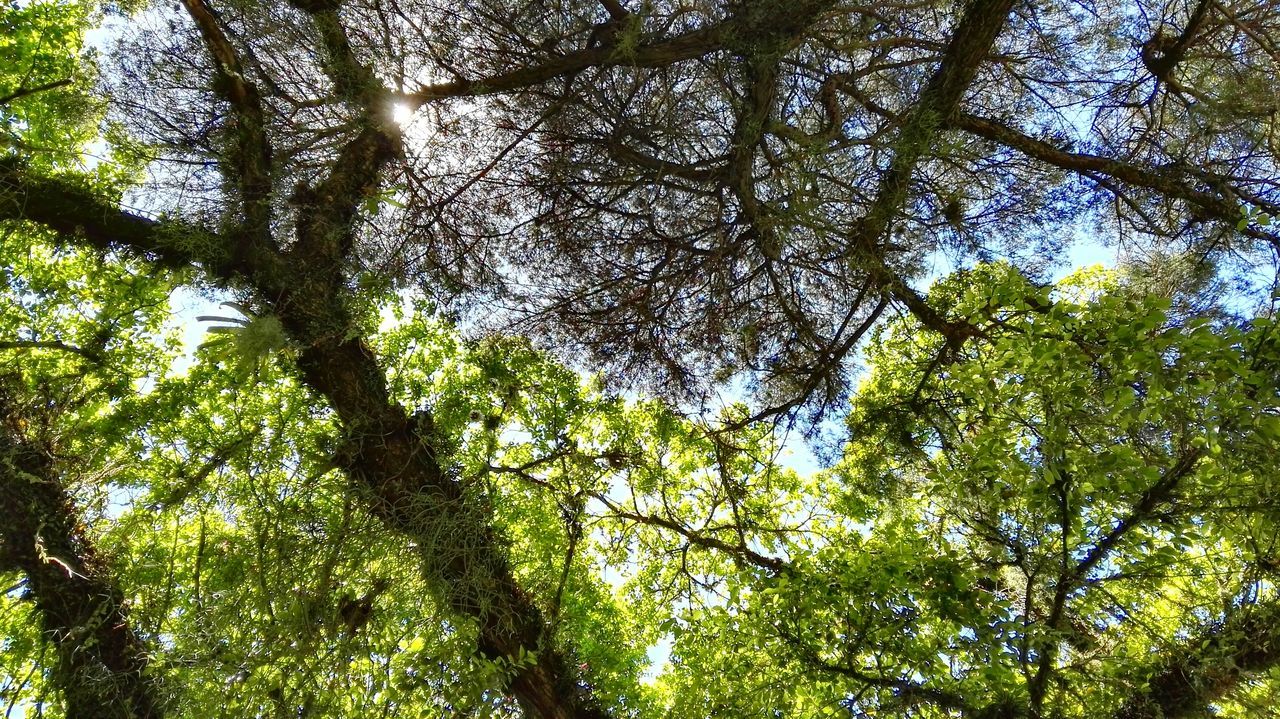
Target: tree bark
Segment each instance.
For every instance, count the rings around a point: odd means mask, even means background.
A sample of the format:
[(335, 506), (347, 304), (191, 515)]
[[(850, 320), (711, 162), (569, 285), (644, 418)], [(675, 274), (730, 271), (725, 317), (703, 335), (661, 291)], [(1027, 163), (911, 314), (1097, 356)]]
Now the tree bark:
[(6, 397), (0, 396), (0, 523), (0, 559), (5, 567), (18, 569), (27, 577), (27, 587), (41, 620), (41, 626), (56, 648), (57, 663), (51, 668), (54, 683), (64, 692), (67, 716), (112, 719), (158, 719), (165, 714), (155, 680), (147, 674), (148, 650), (130, 626), (123, 594), (86, 534), (82, 522), (57, 470), (49, 448), (26, 436), (22, 428), (25, 422)]

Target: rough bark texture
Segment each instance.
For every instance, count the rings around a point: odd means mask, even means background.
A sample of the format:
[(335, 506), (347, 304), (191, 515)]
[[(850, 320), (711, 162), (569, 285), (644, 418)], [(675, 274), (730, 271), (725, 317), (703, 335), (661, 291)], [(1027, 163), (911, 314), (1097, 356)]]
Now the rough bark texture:
[(1114, 715), (1114, 719), (1180, 719), (1209, 715), (1209, 705), (1222, 697), (1250, 675), (1273, 667), (1280, 663), (1280, 604), (1272, 602), (1246, 608), (1225, 619), (1216, 627), (1195, 638), (1182, 650), (1172, 653), (1151, 671), (1147, 692), (1133, 697)]
[(147, 675), (148, 654), (144, 642), (132, 631), (122, 593), (86, 536), (72, 500), (64, 488), (49, 448), (25, 436), (23, 418), (14, 412), (6, 398), (0, 397), (0, 524), (0, 559), (5, 567), (17, 569), (25, 575), (30, 599), (35, 603), (43, 629), (56, 648), (57, 663), (51, 669), (55, 684), (63, 690), (68, 716), (113, 719), (158, 719), (164, 714), (155, 683)]

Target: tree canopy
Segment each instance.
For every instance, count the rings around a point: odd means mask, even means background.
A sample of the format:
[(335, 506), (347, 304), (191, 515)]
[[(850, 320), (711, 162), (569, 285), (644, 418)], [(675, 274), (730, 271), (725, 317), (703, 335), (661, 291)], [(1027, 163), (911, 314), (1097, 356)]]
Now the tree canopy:
[[(829, 716), (994, 719), (1245, 717), (1271, 711), (1280, 691), (1280, 340), (1276, 289), (1280, 6), (1239, 1), (803, 0), (288, 0), (191, 0), (99, 6), (85, 0), (36, 0), (0, 7), (0, 590), (0, 701), (8, 716), (121, 717), (523, 716), (532, 718)], [(1078, 242), (1115, 247), (1120, 263), (1055, 275)], [(792, 435), (825, 431), (827, 464), (814, 470), (787, 460)], [(216, 316), (174, 311), (182, 296), (223, 307)]]

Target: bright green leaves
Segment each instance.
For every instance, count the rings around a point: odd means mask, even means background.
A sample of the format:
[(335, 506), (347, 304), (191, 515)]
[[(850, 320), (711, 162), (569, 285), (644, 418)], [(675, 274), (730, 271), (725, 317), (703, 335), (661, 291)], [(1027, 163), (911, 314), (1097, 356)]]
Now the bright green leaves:
[(6, 706), (31, 704), (43, 698), (55, 701), (55, 689), (45, 673), (50, 664), (55, 661), (55, 649), (44, 642), (41, 633), (41, 621), (32, 603), (21, 599), (24, 588), (20, 582), (23, 578), (18, 572), (0, 571), (0, 611), (0, 696)]
[(58, 405), (50, 420), (76, 451), (86, 451), (96, 443), (117, 435), (115, 405), (144, 386), (148, 377), (166, 371), (173, 355), (167, 343), (174, 339), (167, 321), (169, 278), (139, 264), (77, 250), (52, 250), (44, 237), (24, 227), (0, 227), (0, 289), (5, 299), (0, 304), (0, 366), (13, 382), (23, 383), (31, 394)]
[[(1257, 596), (1250, 577), (1270, 559), (1258, 553), (1260, 539), (1273, 533), (1271, 502), (1257, 493), (1275, 473), (1279, 447), (1265, 426), (1277, 405), (1277, 365), (1269, 316), (1241, 326), (1195, 319), (1178, 325), (1168, 316), (1169, 300), (1129, 292), (1121, 280), (1093, 271), (1075, 274), (1055, 288), (1034, 287), (1004, 265), (979, 267), (938, 283), (933, 294), (982, 330), (958, 352), (906, 321), (883, 332), (873, 355), (874, 371), (860, 390), (851, 420), (855, 439), (839, 473), (846, 485), (840, 507), (852, 507), (872, 524), (871, 537), (930, 536), (913, 552), (936, 557), (965, 556), (972, 581), (989, 588), (989, 601), (963, 600), (968, 617), (940, 606), (920, 613), (933, 626), (914, 630), (893, 649), (878, 648), (877, 662), (904, 661), (913, 652), (945, 655), (966, 696), (1016, 697), (1022, 691), (1043, 692), (1034, 676), (1054, 674), (1061, 689), (1040, 700), (1069, 715), (1106, 704), (1095, 683), (1097, 672), (1122, 674), (1121, 666), (1193, 626), (1196, 611), (1214, 617), (1224, 597)], [(1148, 633), (1117, 640), (1117, 627), (1140, 621)], [(948, 649), (927, 644), (929, 634), (965, 638)], [(950, 616), (967, 626), (962, 633), (946, 626)], [(917, 581), (906, 581), (914, 596), (922, 591)], [(1216, 577), (1216, 591), (1206, 591), (1209, 577)]]
[(1258, 209), (1242, 206), (1241, 209), (1241, 217), (1237, 224), (1237, 229), (1243, 231), (1252, 224), (1256, 224), (1262, 227), (1269, 227), (1275, 218)]
[[(3, 357), (28, 405), (45, 409), (43, 430), (59, 438), (68, 482), (78, 483), (138, 625), (187, 716), (217, 705), (236, 715), (504, 715), (512, 710), (506, 686), (517, 672), (559, 653), (590, 678), (594, 694), (617, 715), (729, 716), (993, 713), (1002, 706), (1031, 706), (1063, 718), (1106, 714), (1143, 689), (1154, 660), (1239, 607), (1273, 598), (1277, 532), (1280, 344), (1270, 315), (1239, 323), (1180, 318), (1169, 303), (1098, 271), (1081, 272), (1055, 287), (1036, 286), (1005, 265), (984, 265), (938, 283), (930, 298), (978, 330), (959, 345), (903, 319), (880, 330), (850, 416), (851, 439), (839, 467), (805, 477), (779, 463), (785, 440), (773, 427), (741, 423), (748, 410), (734, 406), (720, 418), (736, 429), (690, 420), (655, 402), (622, 401), (514, 337), (466, 341), (430, 308), (366, 282), (353, 306), (407, 419), (461, 490), (460, 511), (483, 512), (521, 590), (547, 622), (546, 640), (505, 657), (476, 659), (476, 627), (437, 605), (438, 589), (420, 579), (421, 566), (469, 548), (446, 529), (408, 541), (375, 520), (342, 470), (359, 461), (329, 409), (290, 378), (292, 357), (277, 319), (242, 308), (187, 372), (169, 371), (180, 344), (167, 313), (171, 282), (117, 257), (49, 250), (39, 236), (14, 229), (4, 239)], [(39, 637), (18, 631), (4, 670), (25, 672), (40, 662)], [(0, 621), (30, 621), (20, 608)]]
[(285, 348), (287, 341), (284, 328), (278, 317), (270, 314), (259, 315), (243, 305), (235, 302), (224, 302), (223, 306), (237, 311), (241, 315), (236, 317), (216, 316), (199, 316), (196, 321), (230, 323), (210, 327), (208, 332), (215, 337), (202, 344), (202, 348), (214, 348), (226, 356), (233, 358), (237, 375), (241, 381), (245, 381), (266, 361), (274, 354)]
[[(64, 507), (32, 509), (41, 512), (67, 511), (66, 526), (76, 526), (74, 550), (102, 560), (108, 569), (106, 586), (116, 585), (112, 564), (122, 548), (111, 545), (92, 550), (109, 523), (104, 518), (118, 516), (127, 500), (118, 482), (137, 464), (124, 439), (131, 435), (130, 402), (170, 365), (167, 301), (170, 277), (140, 265), (89, 251), (53, 249), (44, 234), (13, 224), (0, 228), (0, 382), (7, 446), (38, 446), (54, 471), (38, 478), (12, 456), (3, 457), (4, 469), (32, 481), (57, 482), (73, 501)], [(4, 705), (26, 709), (42, 702), (49, 716), (60, 716), (63, 695), (52, 687), (60, 650), (67, 647), (40, 631), (57, 627), (57, 620), (38, 616), (31, 602), (20, 598), (31, 587), (12, 587), (20, 579), (3, 568), (6, 595), (0, 602), (0, 636), (6, 637), (3, 649)], [(42, 538), (36, 556), (72, 572), (80, 559), (72, 551), (44, 554)], [(20, 492), (7, 507), (28, 506)], [(83, 534), (90, 547), (80, 547), (80, 525), (91, 529)], [(66, 535), (49, 534), (47, 542), (69, 541)], [(4, 521), (23, 526), (22, 518), (6, 516)], [(92, 631), (85, 631), (86, 641), (97, 640)], [(9, 631), (10, 621), (26, 624)], [(95, 564), (87, 573), (104, 569)], [(127, 592), (132, 582), (121, 582)]]
[(91, 59), (83, 53), (83, 39), (92, 4), (70, 0), (43, 0), (29, 3), (6, 3), (0, 10), (0, 147), (19, 152), (31, 163), (41, 166), (70, 166), (79, 161), (82, 147), (95, 136), (98, 108), (87, 93), (96, 70)]
[[(243, 310), (182, 374), (168, 370), (181, 343), (167, 314), (168, 281), (116, 258), (50, 251), (34, 237), (13, 232), (5, 243), (9, 366), (22, 369), (27, 396), (57, 388), (61, 399), (51, 425), (84, 466), (68, 469), (104, 507), (91, 518), (130, 599), (132, 616), (190, 717), (221, 702), (231, 713), (435, 716), (447, 711), (500, 716), (512, 706), (503, 689), (515, 672), (558, 650), (591, 676), (595, 695), (619, 715), (738, 716), (977, 712), (1038, 702), (1067, 718), (1109, 711), (1143, 688), (1139, 668), (1229, 607), (1268, 598), (1273, 590), (1256, 579), (1275, 568), (1280, 346), (1269, 316), (1245, 323), (1174, 320), (1166, 300), (1143, 296), (1112, 276), (1088, 270), (1054, 287), (1034, 286), (1003, 265), (982, 266), (939, 283), (932, 296), (982, 331), (959, 348), (903, 319), (880, 332), (851, 414), (852, 439), (838, 468), (806, 477), (778, 464), (784, 441), (767, 425), (714, 430), (652, 402), (622, 401), (515, 338), (464, 339), (428, 307), (366, 288), (362, 323), (379, 326), (372, 347), (391, 370), (388, 383), (475, 506), (492, 521), (516, 578), (549, 623), (548, 644), (492, 661), (474, 657), (475, 628), (444, 611), (420, 575), (420, 559), (448, 552), (455, 537), (419, 537), (411, 547), (364, 511), (344, 474), (350, 444), (323, 403), (288, 378), (291, 355), (271, 317)], [(17, 632), (6, 672), (25, 671), (40, 660), (38, 636)]]

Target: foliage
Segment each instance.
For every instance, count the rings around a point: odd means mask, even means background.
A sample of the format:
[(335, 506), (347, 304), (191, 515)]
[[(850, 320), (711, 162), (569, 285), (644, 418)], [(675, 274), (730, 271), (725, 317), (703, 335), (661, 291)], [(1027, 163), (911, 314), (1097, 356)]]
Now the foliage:
[[(465, 342), (416, 302), (387, 305), (378, 351), (394, 368), (392, 392), (431, 409), (438, 434), (447, 438), (456, 472), (493, 511), (524, 586), (551, 607), (557, 634), (593, 672), (597, 693), (620, 711), (691, 716), (925, 711), (933, 693), (973, 712), (1028, 701), (1040, 656), (1054, 651), (1054, 678), (1042, 701), (1055, 716), (1094, 715), (1141, 693), (1152, 655), (1179, 648), (1217, 619), (1274, 601), (1276, 464), (1280, 419), (1274, 417), (1280, 352), (1269, 313), (1243, 326), (1167, 323), (1167, 300), (1130, 293), (1114, 276), (1085, 271), (1050, 289), (1029, 284), (1007, 265), (962, 272), (934, 289), (961, 313), (990, 318), (993, 334), (939, 365), (936, 339), (908, 320), (882, 329), (850, 420), (854, 438), (837, 468), (805, 478), (780, 466), (763, 428), (713, 439), (657, 405), (610, 399), (518, 341)], [(326, 408), (268, 359), (248, 386), (237, 359), (207, 348), (186, 372), (169, 369), (178, 338), (164, 329), (166, 282), (116, 269), (115, 259), (46, 253), (32, 236), (8, 245), (11, 297), (29, 297), (4, 324), (93, 347), (94, 357), (33, 345), (8, 365), (9, 392), (46, 400), (21, 410), (56, 442), (62, 473), (129, 596), (131, 619), (156, 650), (151, 671), (163, 678), (178, 716), (236, 716), (305, 708), (314, 715), (500, 711), (505, 668), (471, 659), (470, 632), (435, 603), (400, 541), (363, 510), (335, 466), (344, 438)], [(26, 603), (10, 592), (6, 608), (8, 699), (57, 714)], [(671, 643), (671, 662), (646, 684), (646, 649), (660, 640)], [(1242, 687), (1243, 701), (1267, 702), (1265, 671)], [(345, 608), (367, 595), (376, 609), (357, 624)], [(419, 551), (450, 551), (448, 536)], [(90, 311), (113, 291), (112, 312)]]
[[(839, 2), (464, 3), (204, 2), (147, 7), (92, 90), (95, 61), (82, 48), (95, 7), (50, 0), (0, 8), (4, 153), (0, 175), (0, 700), (9, 715), (134, 717), (523, 716), (548, 718), (858, 716), (986, 719), (1242, 717), (1269, 711), (1280, 697), (1280, 318), (1261, 263), (1244, 274), (1230, 263), (1276, 247), (1275, 98), (1262, 91), (1274, 65), (1275, 12), (1212, 0), (1126, 8), (982, 0), (867, 7)], [(1132, 253), (1120, 269), (1085, 268), (1051, 284), (1019, 244), (1053, 245), (1086, 218)], [(829, 467), (804, 470), (786, 459), (805, 416), (830, 419), (845, 405)], [(107, 137), (116, 151), (97, 168), (77, 167), (85, 148)], [(950, 252), (957, 267), (924, 288), (923, 267)], [(174, 311), (196, 294), (234, 316)], [(586, 366), (565, 363), (565, 348), (590, 350)], [(413, 110), (403, 128), (389, 117), (394, 102)], [(121, 207), (127, 194), (159, 215)], [(713, 389), (733, 398), (709, 412)]]
[(10, 153), (17, 150), (39, 163), (67, 162), (78, 149), (97, 135), (94, 126), (95, 103), (86, 91), (86, 81), (92, 79), (95, 66), (80, 54), (90, 9), (89, 3), (59, 0), (52, 2), (9, 3), (0, 10), (0, 71), (0, 99), (0, 141)]

